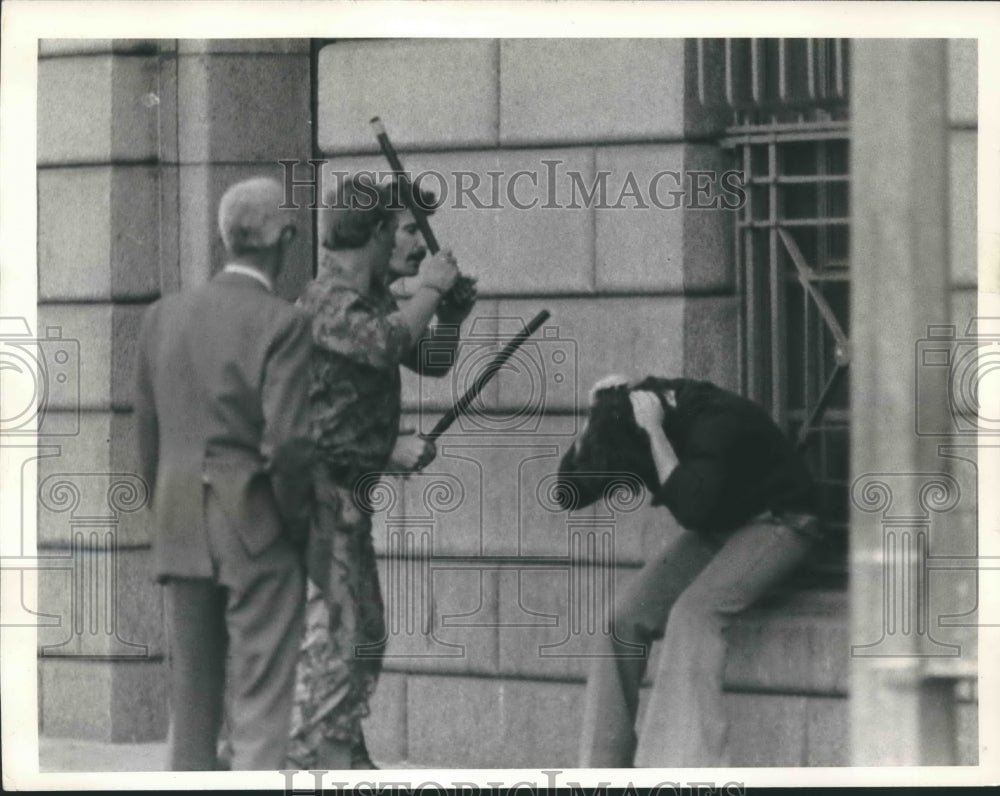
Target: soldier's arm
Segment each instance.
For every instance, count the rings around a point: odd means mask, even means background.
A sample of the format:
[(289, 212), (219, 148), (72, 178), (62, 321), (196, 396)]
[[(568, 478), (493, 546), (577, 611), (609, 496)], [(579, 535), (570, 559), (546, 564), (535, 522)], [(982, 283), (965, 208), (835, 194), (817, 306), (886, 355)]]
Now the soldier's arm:
[(412, 334), (398, 311), (387, 314), (380, 313), (365, 299), (353, 291), (342, 291), (331, 301), (321, 307), (313, 321), (313, 343), (320, 348), (372, 367), (383, 369), (398, 366), (412, 346)]
[(436, 324), (424, 333), (407, 352), (401, 364), (421, 375), (439, 378), (447, 374), (454, 365), (459, 337), (459, 326), (455, 324)]
[(441, 250), (422, 268), (420, 284), (412, 296), (399, 311), (399, 315), (410, 331), (412, 339), (417, 340), (422, 335), (438, 307), (440, 301), (453, 285), (458, 276), (458, 271), (456, 262), (450, 250)]
[(407, 367), (422, 375), (441, 377), (447, 374), (454, 365), (460, 334), (460, 326), (472, 311), (478, 296), (475, 278), (459, 275), (452, 287), (440, 300), (436, 309), (437, 323), (423, 333), (402, 363)]

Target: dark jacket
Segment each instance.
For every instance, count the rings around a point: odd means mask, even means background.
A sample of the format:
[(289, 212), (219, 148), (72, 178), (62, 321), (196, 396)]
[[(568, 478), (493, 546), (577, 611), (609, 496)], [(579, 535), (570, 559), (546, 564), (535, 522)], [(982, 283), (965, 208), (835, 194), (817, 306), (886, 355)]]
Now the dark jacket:
[[(578, 505), (592, 502), (600, 496), (601, 479), (588, 478), (587, 474), (601, 471), (633, 473), (652, 492), (652, 504), (666, 506), (685, 529), (702, 532), (731, 532), (762, 511), (810, 513), (812, 506), (812, 481), (806, 467), (787, 438), (760, 406), (745, 398), (703, 381), (649, 377), (631, 389), (652, 391), (660, 394), (664, 409), (663, 430), (678, 459), (678, 465), (664, 483), (659, 483), (645, 432), (636, 426), (626, 387), (603, 391), (591, 413), (586, 434), (562, 459), (559, 476), (579, 497)], [(670, 406), (662, 397), (669, 390), (675, 391), (676, 407)]]

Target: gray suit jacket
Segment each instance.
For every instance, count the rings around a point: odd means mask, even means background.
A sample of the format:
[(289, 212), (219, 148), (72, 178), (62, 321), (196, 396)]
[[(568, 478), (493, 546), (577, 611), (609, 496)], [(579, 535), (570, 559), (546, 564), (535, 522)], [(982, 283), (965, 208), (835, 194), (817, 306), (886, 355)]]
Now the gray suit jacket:
[(213, 577), (204, 510), (207, 488), (211, 490), (250, 554), (257, 555), (284, 535), (303, 540), (307, 531), (311, 492), (310, 467), (313, 453), (308, 414), (309, 357), (312, 349), (309, 317), (246, 275), (221, 273), (199, 289), (163, 297), (147, 310), (139, 336), (135, 404), (142, 475), (152, 491), (154, 571), (157, 577)]

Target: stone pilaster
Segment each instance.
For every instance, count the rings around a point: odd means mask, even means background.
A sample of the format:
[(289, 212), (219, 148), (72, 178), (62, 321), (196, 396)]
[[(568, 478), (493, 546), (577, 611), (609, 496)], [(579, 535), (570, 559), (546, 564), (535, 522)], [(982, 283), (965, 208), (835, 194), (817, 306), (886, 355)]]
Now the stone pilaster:
[[(283, 175), (279, 160), (311, 157), (310, 50), (309, 40), (169, 41), (78, 40), (40, 43), (38, 164), (39, 336), (46, 341), (51, 386), (40, 432), (52, 453), (39, 461), (39, 500), (40, 610), (48, 615), (39, 635), (42, 732), (117, 741), (163, 738), (167, 722), (161, 596), (149, 573), (149, 533), (145, 513), (136, 510), (145, 498), (145, 485), (135, 483), (136, 456), (131, 404), (135, 338), (144, 308), (161, 295), (204, 282), (224, 259), (214, 219), (218, 200), (230, 183), (255, 174)], [(303, 207), (294, 252), (278, 287), (283, 296), (294, 297), (312, 273), (312, 215)], [(137, 503), (122, 510), (122, 486), (132, 484)]]
[(159, 130), (160, 126), (159, 43), (152, 41), (45, 41), (40, 44), (38, 116), (38, 336), (43, 339), (49, 380), (39, 440), (51, 448), (38, 467), (39, 607), (45, 618), (38, 632), (42, 732), (108, 740), (145, 740), (163, 737), (166, 725), (160, 596), (148, 572), (148, 533), (140, 512), (148, 489), (135, 474), (128, 409), (134, 338), (143, 305), (161, 294)]

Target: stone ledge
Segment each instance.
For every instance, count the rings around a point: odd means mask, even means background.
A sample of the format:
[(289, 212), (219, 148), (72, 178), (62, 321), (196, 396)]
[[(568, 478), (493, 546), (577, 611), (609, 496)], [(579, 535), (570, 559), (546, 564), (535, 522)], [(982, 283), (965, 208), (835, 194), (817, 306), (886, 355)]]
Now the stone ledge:
[[(733, 618), (726, 630), (729, 641), (725, 671), (725, 690), (732, 692), (830, 697), (844, 697), (848, 694), (849, 670), (846, 591), (795, 591), (779, 593), (760, 606)], [(535, 628), (524, 625), (525, 618), (510, 607), (512, 571), (501, 573), (502, 595), (490, 594), (494, 600), (500, 597), (498, 625), (491, 630), (489, 621), (472, 634), (458, 634), (473, 646), (457, 661), (443, 657), (416, 660), (406, 656), (406, 651), (424, 649), (418, 640), (395, 648), (399, 657), (386, 661), (386, 669), (398, 673), (500, 675), (500, 679), (535, 680), (550, 682), (585, 682), (587, 669), (586, 639), (567, 639), (567, 657), (538, 658), (540, 645), (550, 647), (567, 635), (566, 624), (570, 615), (565, 596), (560, 590), (527, 589), (534, 597), (527, 607), (550, 617), (554, 625), (543, 622)], [(661, 643), (655, 643), (650, 651), (650, 663), (645, 681), (654, 686)], [(454, 631), (448, 631), (448, 640), (454, 641)], [(500, 664), (496, 671), (495, 655), (499, 654)], [(521, 595), (518, 587), (512, 594)]]
[(847, 593), (840, 591), (796, 591), (777, 595), (759, 607), (749, 610), (734, 618), (726, 630), (730, 643), (726, 664), (724, 684), (727, 691), (828, 696), (846, 696), (849, 682), (848, 605)]

